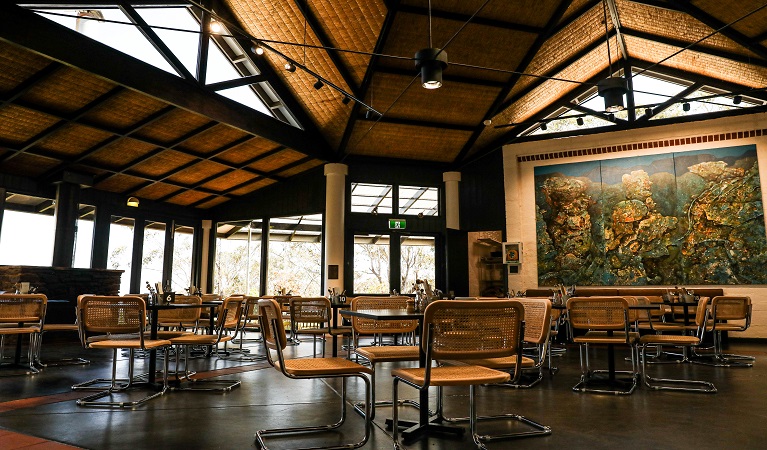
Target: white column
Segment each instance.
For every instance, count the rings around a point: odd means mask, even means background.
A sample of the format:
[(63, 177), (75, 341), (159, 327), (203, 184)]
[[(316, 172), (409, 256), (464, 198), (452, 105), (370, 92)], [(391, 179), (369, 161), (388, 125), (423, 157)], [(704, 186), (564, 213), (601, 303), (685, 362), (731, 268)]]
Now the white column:
[(459, 199), (459, 183), (461, 180), (461, 172), (445, 172), (443, 175), (443, 180), (445, 183), (445, 195), (446, 199), (445, 203), (446, 227), (452, 229), (460, 230)]
[(202, 220), (201, 222), (203, 233), (202, 239), (201, 256), (202, 259), (201, 264), (201, 272), (200, 289), (202, 293), (206, 293), (210, 292), (207, 285), (208, 271), (208, 266), (210, 247), (210, 233), (212, 226), (212, 220)]
[[(324, 173), (326, 177), (325, 237), (324, 243), (326, 263), (323, 293), (330, 289), (335, 288), (338, 293), (343, 292), (344, 270), (344, 246), (345, 224), (344, 218), (345, 206), (345, 194), (346, 176), (348, 172), (348, 166), (336, 163), (331, 163), (324, 166)], [(329, 279), (331, 267), (337, 268), (337, 277)]]

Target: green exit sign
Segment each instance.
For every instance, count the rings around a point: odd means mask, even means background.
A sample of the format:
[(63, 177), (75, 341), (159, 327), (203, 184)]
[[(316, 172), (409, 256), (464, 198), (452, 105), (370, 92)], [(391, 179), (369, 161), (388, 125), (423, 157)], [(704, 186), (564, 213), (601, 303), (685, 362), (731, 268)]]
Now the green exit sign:
[(389, 219), (389, 229), (399, 229), (403, 230), (406, 229), (406, 220), (404, 219)]

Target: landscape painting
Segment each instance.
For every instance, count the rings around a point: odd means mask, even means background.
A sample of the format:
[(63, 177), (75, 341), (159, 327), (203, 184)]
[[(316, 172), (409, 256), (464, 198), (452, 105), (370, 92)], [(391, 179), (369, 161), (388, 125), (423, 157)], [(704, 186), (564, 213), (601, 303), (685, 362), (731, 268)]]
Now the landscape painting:
[(754, 145), (539, 167), (535, 168), (536, 222), (539, 286), (568, 285), (684, 285), (767, 284), (767, 271), (762, 269), (767, 261), (767, 243), (756, 150)]

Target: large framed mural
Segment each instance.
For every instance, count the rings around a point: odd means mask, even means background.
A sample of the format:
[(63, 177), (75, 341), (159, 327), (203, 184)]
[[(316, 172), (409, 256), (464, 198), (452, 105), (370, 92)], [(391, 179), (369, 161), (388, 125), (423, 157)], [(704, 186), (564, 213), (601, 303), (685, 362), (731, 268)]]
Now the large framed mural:
[(535, 168), (536, 222), (539, 285), (652, 285), (767, 284), (767, 241), (756, 151), (754, 144), (698, 151), (556, 165)]

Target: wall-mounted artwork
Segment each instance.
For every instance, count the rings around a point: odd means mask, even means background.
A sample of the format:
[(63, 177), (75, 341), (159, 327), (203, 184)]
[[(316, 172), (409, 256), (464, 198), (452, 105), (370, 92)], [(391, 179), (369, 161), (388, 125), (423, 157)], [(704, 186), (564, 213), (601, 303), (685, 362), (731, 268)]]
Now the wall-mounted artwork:
[(535, 167), (536, 219), (539, 285), (648, 285), (767, 284), (767, 242), (755, 145), (748, 145), (699, 151)]

